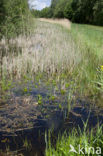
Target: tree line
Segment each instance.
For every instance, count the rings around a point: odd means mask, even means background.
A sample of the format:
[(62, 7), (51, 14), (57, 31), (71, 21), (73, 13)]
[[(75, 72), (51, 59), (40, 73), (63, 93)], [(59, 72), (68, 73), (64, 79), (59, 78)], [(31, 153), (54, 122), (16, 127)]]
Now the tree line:
[(103, 0), (52, 0), (51, 5), (50, 7), (47, 7), (41, 10), (42, 11), (36, 10), (32, 10), (32, 14), (36, 17), (40, 17), (53, 18), (67, 18), (71, 20), (73, 22), (80, 23), (93, 24), (98, 25), (102, 25), (103, 27)]
[(2, 38), (4, 36), (8, 37), (8, 38), (15, 35), (18, 35), (24, 31), (24, 29), (26, 29), (27, 16), (30, 14), (28, 3), (28, 1), (26, 0), (0, 0), (0, 38)]

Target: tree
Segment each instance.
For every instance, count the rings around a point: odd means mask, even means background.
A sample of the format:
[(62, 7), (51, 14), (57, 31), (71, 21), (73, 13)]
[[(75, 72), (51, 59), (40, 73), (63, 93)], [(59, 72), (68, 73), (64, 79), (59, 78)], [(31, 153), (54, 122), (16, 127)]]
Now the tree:
[(9, 37), (15, 34), (17, 35), (23, 32), (23, 29), (25, 29), (27, 19), (26, 17), (28, 13), (29, 15), (29, 9), (27, 0), (0, 0), (0, 22), (1, 32), (1, 36), (6, 35), (8, 37)]
[(72, 4), (72, 0), (69, 0), (66, 5), (64, 9), (64, 16), (70, 20), (72, 20), (73, 16), (73, 10), (71, 4)]
[(60, 18), (64, 18), (64, 10), (67, 3), (67, 0), (63, 1), (65, 0), (59, 0), (57, 4), (56, 5), (54, 12), (54, 17)]
[(51, 3), (51, 8), (54, 9), (55, 9), (56, 5), (58, 4), (59, 0), (52, 0)]
[(5, 14), (5, 10), (4, 3), (5, 5), (4, 0), (1, 0), (0, 3), (0, 40), (2, 37), (3, 32), (4, 34), (3, 28), (2, 30), (5, 20), (5, 16), (6, 18)]
[(94, 10), (93, 14), (94, 18), (93, 23), (97, 25), (102, 25), (103, 27), (103, 1), (101, 0), (100, 0), (96, 2), (93, 9)]
[(52, 16), (51, 8), (49, 7), (45, 7), (47, 8), (42, 9), (40, 14), (40, 18), (41, 17), (51, 18)]
[(4, 0), (0, 0), (0, 23), (2, 24), (5, 19), (5, 11), (4, 4)]
[(99, 25), (103, 25), (103, 0), (52, 0), (51, 2), (51, 6), (40, 11), (40, 16), (42, 17), (51, 18), (49, 17), (62, 18), (67, 18), (71, 20), (73, 22), (79, 23), (94, 24)]
[(31, 11), (32, 15), (36, 18), (41, 17), (41, 11), (39, 10), (32, 9)]

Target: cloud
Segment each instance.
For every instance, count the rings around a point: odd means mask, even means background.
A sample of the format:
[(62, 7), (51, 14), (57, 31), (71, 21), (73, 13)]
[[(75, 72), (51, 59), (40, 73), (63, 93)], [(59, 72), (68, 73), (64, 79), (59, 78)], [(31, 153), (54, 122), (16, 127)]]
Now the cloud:
[(31, 8), (32, 8), (40, 10), (46, 7), (50, 6), (51, 0), (29, 0), (30, 9)]

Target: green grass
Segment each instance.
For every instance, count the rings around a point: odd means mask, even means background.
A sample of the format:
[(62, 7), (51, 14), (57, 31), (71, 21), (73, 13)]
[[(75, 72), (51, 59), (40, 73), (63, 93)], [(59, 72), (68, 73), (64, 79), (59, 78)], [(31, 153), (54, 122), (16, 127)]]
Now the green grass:
[[(103, 135), (102, 126), (97, 126), (97, 128), (95, 130), (93, 129), (90, 131), (87, 130), (85, 126), (84, 127), (83, 133), (79, 128), (79, 131), (75, 130), (77, 129), (72, 129), (71, 133), (70, 131), (68, 136), (66, 132), (65, 132), (62, 137), (60, 136), (59, 136), (55, 146), (56, 147), (52, 146), (50, 139), (47, 143), (46, 154), (46, 156), (81, 156), (79, 155), (84, 156), (82, 155), (88, 156), (92, 156), (92, 155), (96, 156), (100, 154), (101, 155), (102, 155), (103, 149)], [(71, 147), (70, 149), (71, 144), (74, 147), (77, 152), (78, 153), (70, 152)], [(78, 150), (81, 149), (82, 149), (82, 151)], [(92, 147), (94, 148), (91, 148)]]
[[(82, 59), (78, 67), (78, 68), (77, 72), (80, 84), (84, 89), (82, 90), (83, 92), (83, 94), (89, 95), (93, 94), (98, 94), (97, 83), (102, 80), (98, 77), (98, 68), (100, 72), (100, 67), (103, 63), (103, 44), (103, 27), (94, 26), (88, 25), (76, 24), (72, 24), (71, 34), (75, 43), (79, 48), (80, 52), (81, 50)], [(103, 91), (102, 89), (101, 91)]]
[(98, 57), (100, 56), (101, 58), (101, 54), (103, 57), (103, 27), (101, 27), (89, 25), (73, 24), (72, 25), (72, 33), (76, 34), (74, 35), (76, 39), (81, 39), (78, 41), (81, 41), (83, 45), (84, 44), (86, 46), (91, 48), (91, 50), (93, 50)]

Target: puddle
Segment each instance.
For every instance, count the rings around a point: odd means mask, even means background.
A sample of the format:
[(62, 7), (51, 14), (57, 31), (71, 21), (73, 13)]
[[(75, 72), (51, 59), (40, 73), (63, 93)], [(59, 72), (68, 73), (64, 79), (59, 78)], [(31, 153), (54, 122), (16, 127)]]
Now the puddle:
[[(98, 109), (96, 106), (94, 107), (93, 104), (88, 103), (86, 100), (76, 99), (76, 102), (72, 101), (71, 105), (72, 105), (71, 109), (68, 116), (67, 102), (68, 104), (68, 94), (69, 90), (68, 87), (65, 93), (66, 94), (61, 94), (60, 90), (62, 86), (58, 85), (58, 90), (56, 90), (54, 86), (50, 85), (48, 86), (44, 84), (38, 84), (28, 83), (27, 87), (25, 88), (25, 84), (18, 85), (16, 84), (14, 88), (11, 89), (11, 98), (9, 98), (8, 103), (0, 108), (0, 147), (4, 152), (9, 147), (9, 151), (13, 151), (13, 152), (9, 154), (14, 156), (20, 153), (21, 153), (25, 156), (43, 156), (45, 153), (45, 149), (46, 145), (45, 140), (45, 134), (48, 130), (52, 131), (54, 136), (57, 136), (59, 132), (64, 132), (65, 130), (69, 130), (75, 127), (75, 128), (79, 126), (79, 127), (83, 128), (83, 121), (88, 121), (89, 128), (97, 126), (98, 122), (103, 123), (103, 111)], [(91, 104), (93, 107), (90, 107)]]
[(31, 45), (30, 47), (30, 51), (35, 51), (33, 52), (37, 51), (41, 51), (39, 52), (43, 51), (43, 47), (41, 43), (39, 42), (35, 45)]

